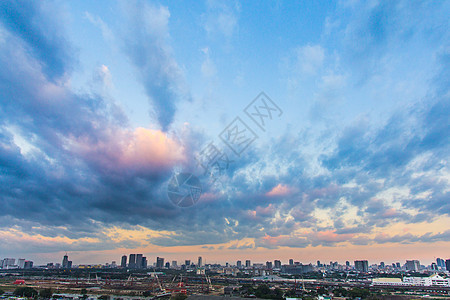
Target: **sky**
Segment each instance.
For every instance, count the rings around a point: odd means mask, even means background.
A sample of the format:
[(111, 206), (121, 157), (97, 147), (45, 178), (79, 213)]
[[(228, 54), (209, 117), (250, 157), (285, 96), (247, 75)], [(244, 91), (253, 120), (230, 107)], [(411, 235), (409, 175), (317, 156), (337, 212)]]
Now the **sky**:
[[(5, 1), (0, 3), (0, 257), (29, 258), (37, 264), (60, 261), (66, 251), (74, 264), (117, 262), (123, 254), (143, 253), (152, 265), (157, 256), (179, 261), (201, 257), (208, 264), (250, 259), (256, 262), (279, 259), (285, 264), (289, 258), (305, 263), (368, 259), (370, 263), (393, 262), (417, 259), (428, 265), (438, 257), (450, 259), (450, 168), (448, 164), (450, 137), (450, 1), (183, 1)], [(182, 174), (192, 174), (201, 189), (200, 198), (187, 205), (172, 202), (171, 189), (185, 194), (187, 187), (176, 180)], [(187, 185), (188, 196), (199, 189)]]

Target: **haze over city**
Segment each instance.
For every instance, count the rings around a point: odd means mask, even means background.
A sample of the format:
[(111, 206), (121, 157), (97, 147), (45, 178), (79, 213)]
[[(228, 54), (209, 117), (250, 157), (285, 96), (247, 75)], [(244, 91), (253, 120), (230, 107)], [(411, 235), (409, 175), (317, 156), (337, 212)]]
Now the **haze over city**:
[(203, 264), (279, 261), (286, 265), (290, 259), (306, 264), (367, 260), (374, 264), (418, 260), (427, 267), (438, 258), (449, 259), (450, 241), (449, 151), (450, 123), (450, 58), (449, 1), (255, 1), (0, 1), (0, 258), (25, 258), (39, 265), (58, 261), (68, 252), (74, 265), (119, 262), (123, 254), (142, 253), (152, 265), (159, 256), (169, 261), (203, 258)]

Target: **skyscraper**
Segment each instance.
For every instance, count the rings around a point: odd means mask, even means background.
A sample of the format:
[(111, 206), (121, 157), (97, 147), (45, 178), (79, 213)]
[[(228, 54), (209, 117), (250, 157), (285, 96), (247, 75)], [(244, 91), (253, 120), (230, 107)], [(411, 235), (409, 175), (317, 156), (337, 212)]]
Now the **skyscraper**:
[(164, 258), (158, 257), (157, 256), (156, 267), (157, 268), (158, 268), (162, 269), (164, 266)]
[(237, 262), (237, 268), (240, 268), (238, 269), (242, 268), (242, 263), (239, 259)]
[(22, 269), (24, 268), (25, 260), (26, 259), (19, 258), (18, 261), (18, 266), (21, 270)]
[(142, 260), (143, 254), (136, 254), (136, 269), (141, 269), (142, 267)]
[(121, 259), (121, 266), (122, 268), (126, 268), (127, 264), (127, 256), (125, 255), (123, 255)]
[(277, 269), (281, 269), (281, 261), (279, 260), (275, 260), (274, 263), (274, 268)]
[(450, 272), (450, 259), (447, 259), (445, 262), (446, 270)]
[(136, 254), (131, 254), (130, 253), (129, 258), (128, 268), (132, 269), (136, 268)]
[(358, 261), (354, 261), (355, 265), (355, 269), (361, 272), (367, 273), (368, 271), (368, 261), (366, 260), (356, 260)]
[(294, 263), (294, 260), (293, 259), (289, 259), (289, 264), (291, 267)]
[(271, 261), (267, 261), (266, 264), (266, 268), (268, 269), (272, 269), (272, 262)]
[(251, 266), (251, 261), (250, 260), (246, 260), (245, 266), (247, 267), (245, 268), (250, 268)]
[(142, 262), (141, 267), (144, 269), (148, 268), (147, 267), (148, 262), (146, 257), (142, 257)]
[(68, 257), (67, 253), (66, 253), (63, 258), (62, 264), (62, 268), (68, 268)]
[(33, 267), (33, 261), (29, 261), (27, 259), (24, 263), (24, 269), (32, 269)]
[(417, 260), (407, 260), (406, 263), (406, 270), (411, 271), (419, 271), (420, 269), (420, 262)]
[(197, 267), (202, 267), (202, 258), (200, 255), (198, 258), (198, 262)]
[(177, 268), (177, 261), (173, 260), (175, 261), (172, 261), (172, 268)]

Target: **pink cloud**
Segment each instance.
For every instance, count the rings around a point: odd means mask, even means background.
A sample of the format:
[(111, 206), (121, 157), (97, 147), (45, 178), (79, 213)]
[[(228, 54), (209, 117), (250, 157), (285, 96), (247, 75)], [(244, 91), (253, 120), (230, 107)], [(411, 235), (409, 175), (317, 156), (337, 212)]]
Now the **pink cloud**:
[(94, 142), (81, 138), (69, 142), (73, 145), (73, 150), (82, 156), (87, 162), (96, 167), (108, 171), (153, 173), (168, 169), (174, 165), (185, 161), (184, 147), (177, 141), (167, 136), (167, 134), (159, 130), (140, 128), (133, 131), (116, 128), (110, 132), (106, 138)]
[(279, 184), (273, 188), (271, 188), (273, 189), (265, 194), (265, 195), (270, 197), (279, 196), (283, 196), (291, 194), (293, 191), (294, 190), (286, 185)]

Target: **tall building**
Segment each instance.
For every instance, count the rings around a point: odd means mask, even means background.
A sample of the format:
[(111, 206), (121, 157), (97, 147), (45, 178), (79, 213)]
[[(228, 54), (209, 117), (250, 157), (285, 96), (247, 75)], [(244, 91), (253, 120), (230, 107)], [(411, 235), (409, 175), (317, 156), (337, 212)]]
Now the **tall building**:
[(349, 267), (350, 266), (350, 262), (348, 261), (346, 261), (346, 266)]
[(355, 269), (361, 272), (366, 273), (368, 272), (368, 261), (366, 260), (356, 260), (358, 261), (354, 261), (355, 265)]
[(198, 262), (197, 267), (202, 267), (202, 258), (200, 255), (198, 258)]
[(19, 268), (22, 269), (24, 268), (25, 260), (26, 259), (19, 258), (18, 260), (18, 264), (17, 262)]
[(24, 263), (24, 269), (32, 269), (33, 267), (33, 262), (31, 261), (26, 260)]
[(136, 254), (131, 254), (130, 253), (129, 258), (128, 268), (132, 269), (136, 268)]
[(251, 266), (251, 261), (250, 260), (246, 260), (245, 264), (246, 268), (250, 268)]
[(143, 269), (147, 269), (148, 262), (146, 257), (142, 257), (142, 261), (141, 265)]
[(164, 258), (158, 257), (157, 256), (156, 267), (157, 268), (162, 269), (164, 266)]
[(237, 264), (237, 268), (241, 269), (242, 267), (242, 262), (239, 260), (238, 259), (236, 266)]
[(317, 267), (321, 267), (322, 266), (319, 260), (317, 262)]
[(185, 260), (185, 264), (186, 268), (189, 268), (191, 264), (191, 261), (189, 260)]
[(294, 260), (293, 259), (289, 259), (289, 264), (290, 266), (294, 265)]
[(397, 268), (400, 269), (401, 269), (401, 266), (399, 262), (397, 262), (396, 265)]
[(420, 262), (417, 260), (407, 260), (406, 263), (406, 270), (409, 271), (419, 271), (420, 269)]
[(445, 262), (445, 264), (446, 270), (450, 272), (450, 259), (447, 259)]
[(385, 263), (384, 262), (380, 262), (380, 268), (383, 269), (385, 268)]
[(275, 260), (274, 263), (274, 268), (277, 269), (281, 269), (281, 261), (279, 260)]
[(272, 269), (273, 267), (272, 266), (272, 262), (271, 261), (267, 261), (266, 264), (266, 268), (268, 269)]
[(177, 261), (173, 260), (175, 261), (172, 261), (172, 268), (177, 268)]
[(127, 256), (125, 255), (123, 255), (121, 259), (121, 266), (122, 268), (126, 268), (127, 266)]
[(136, 269), (142, 269), (142, 260), (143, 254), (136, 254)]
[(68, 268), (68, 257), (67, 253), (66, 253), (63, 258), (62, 264), (62, 268)]
[(15, 264), (15, 258), (5, 258), (3, 261), (2, 269), (3, 267), (3, 269), (7, 269), (9, 265), (10, 266), (16, 265)]
[(445, 261), (443, 259), (439, 258), (437, 258), (436, 261), (438, 267), (445, 268)]

